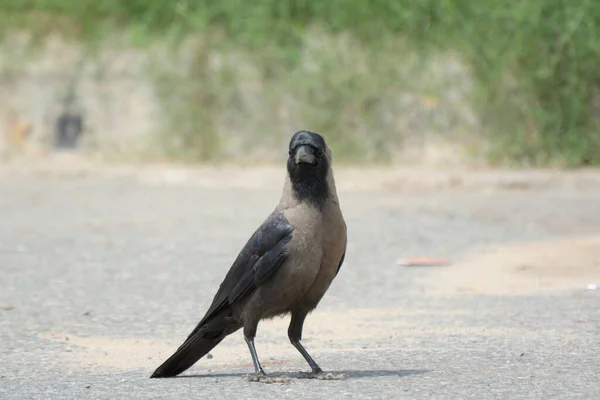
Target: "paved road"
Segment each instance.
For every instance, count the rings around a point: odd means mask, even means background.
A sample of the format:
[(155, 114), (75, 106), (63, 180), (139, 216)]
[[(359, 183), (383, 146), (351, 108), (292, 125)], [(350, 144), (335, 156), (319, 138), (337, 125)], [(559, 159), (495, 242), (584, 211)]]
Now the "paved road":
[(122, 399), (249, 398), (370, 399), (412, 398), (435, 399), (541, 399), (600, 398), (600, 290), (584, 291), (584, 284), (571, 290), (530, 292), (508, 295), (471, 292), (439, 293), (428, 290), (428, 282), (436, 282), (440, 268), (406, 268), (395, 264), (400, 257), (424, 255), (449, 256), (456, 263), (483, 246), (600, 234), (600, 188), (571, 186), (529, 190), (520, 186), (503, 190), (390, 190), (346, 187), (340, 194), (349, 229), (348, 255), (343, 269), (317, 311), (307, 319), (304, 343), (324, 369), (345, 375), (344, 381), (296, 380), (294, 373), (308, 368), (286, 339), (286, 318), (260, 324), (256, 347), (268, 373), (291, 376), (291, 383), (270, 385), (247, 382), (242, 377), (253, 369), (240, 333), (232, 336), (180, 378), (160, 380), (147, 379), (156, 366), (178, 346), (204, 312), (237, 251), (278, 200), (279, 180), (262, 187), (192, 184), (184, 179), (165, 185), (138, 179), (132, 174), (72, 174), (67, 177), (22, 173), (1, 175), (0, 184), (0, 399)]

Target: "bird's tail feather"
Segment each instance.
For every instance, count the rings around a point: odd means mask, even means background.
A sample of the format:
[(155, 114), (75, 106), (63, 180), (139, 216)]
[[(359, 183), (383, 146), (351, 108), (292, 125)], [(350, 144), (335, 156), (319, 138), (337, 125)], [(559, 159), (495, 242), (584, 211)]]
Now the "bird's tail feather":
[(194, 330), (180, 347), (164, 363), (159, 366), (151, 376), (151, 378), (161, 378), (177, 376), (189, 368), (216, 346), (228, 335), (232, 333), (232, 329), (223, 329), (222, 325), (219, 329), (214, 329), (218, 327), (202, 326)]

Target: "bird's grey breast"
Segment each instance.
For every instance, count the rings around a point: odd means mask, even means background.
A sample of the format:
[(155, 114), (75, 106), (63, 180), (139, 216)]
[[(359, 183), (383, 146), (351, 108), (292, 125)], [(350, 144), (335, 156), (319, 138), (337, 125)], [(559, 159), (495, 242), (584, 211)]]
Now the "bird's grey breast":
[(284, 211), (285, 216), (293, 227), (293, 231), (290, 249), (291, 253), (290, 258), (297, 261), (294, 266), (295, 268), (310, 269), (318, 270), (322, 254), (323, 225), (323, 218), (320, 212), (312, 207), (302, 204)]
[(322, 241), (323, 250), (321, 270), (323, 276), (323, 280), (331, 282), (336, 275), (342, 257), (346, 250), (347, 238), (347, 227), (338, 203), (330, 202), (324, 210), (323, 217), (323, 243)]

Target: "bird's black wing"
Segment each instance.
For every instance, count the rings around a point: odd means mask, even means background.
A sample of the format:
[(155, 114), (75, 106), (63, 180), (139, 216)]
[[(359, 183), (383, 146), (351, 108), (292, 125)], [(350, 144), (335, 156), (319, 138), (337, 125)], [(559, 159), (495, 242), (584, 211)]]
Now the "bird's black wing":
[(212, 303), (205, 315), (198, 325), (198, 328), (225, 309), (229, 307), (234, 303), (242, 300), (254, 291), (258, 286), (269, 278), (280, 267), (287, 257), (287, 246), (292, 237), (293, 227), (281, 212), (273, 212), (252, 235), (237, 257), (215, 295)]
[(345, 257), (346, 252), (344, 249), (344, 252), (341, 257), (335, 276), (338, 274), (343, 264)]
[(186, 370), (218, 344), (227, 335), (239, 329), (239, 325), (231, 319), (231, 305), (241, 301), (249, 295), (260, 285), (273, 275), (287, 258), (287, 246), (292, 236), (293, 228), (283, 214), (274, 211), (263, 223), (250, 238), (237, 257), (219, 288), (206, 314), (175, 353), (152, 373), (152, 378), (176, 376)]

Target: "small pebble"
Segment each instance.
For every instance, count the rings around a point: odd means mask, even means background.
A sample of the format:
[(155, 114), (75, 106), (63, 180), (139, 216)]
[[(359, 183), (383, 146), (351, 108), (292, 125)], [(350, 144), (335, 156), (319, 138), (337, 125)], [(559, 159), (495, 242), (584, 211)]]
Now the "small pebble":
[(411, 258), (405, 258), (397, 260), (396, 263), (398, 265), (408, 267), (434, 267), (449, 266), (452, 264), (450, 260), (444, 258), (432, 257), (415, 257)]

